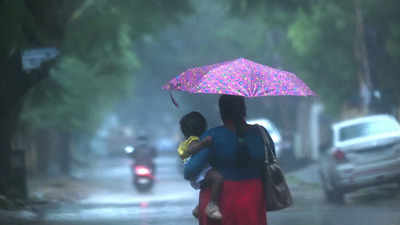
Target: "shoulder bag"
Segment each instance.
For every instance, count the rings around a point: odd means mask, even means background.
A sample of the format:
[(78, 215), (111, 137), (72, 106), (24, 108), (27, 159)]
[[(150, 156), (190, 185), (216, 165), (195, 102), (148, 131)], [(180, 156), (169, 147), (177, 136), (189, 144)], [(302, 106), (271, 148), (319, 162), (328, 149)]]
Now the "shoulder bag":
[(266, 203), (266, 211), (272, 211), (284, 209), (292, 205), (293, 203), (292, 196), (283, 173), (279, 165), (274, 152), (271, 150), (274, 148), (272, 140), (263, 127), (259, 126), (258, 127), (263, 137), (265, 153), (264, 176), (264, 187)]

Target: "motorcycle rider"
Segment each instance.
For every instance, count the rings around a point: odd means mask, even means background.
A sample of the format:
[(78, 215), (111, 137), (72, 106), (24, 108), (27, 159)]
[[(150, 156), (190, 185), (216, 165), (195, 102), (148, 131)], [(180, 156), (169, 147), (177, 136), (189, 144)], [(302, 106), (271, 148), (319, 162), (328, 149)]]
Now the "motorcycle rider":
[(134, 165), (141, 165), (148, 166), (153, 172), (154, 174), (155, 166), (154, 159), (157, 155), (157, 153), (156, 149), (149, 144), (149, 140), (147, 136), (143, 135), (142, 135), (138, 137), (137, 137), (135, 150), (134, 151), (132, 155), (132, 156), (135, 161)]

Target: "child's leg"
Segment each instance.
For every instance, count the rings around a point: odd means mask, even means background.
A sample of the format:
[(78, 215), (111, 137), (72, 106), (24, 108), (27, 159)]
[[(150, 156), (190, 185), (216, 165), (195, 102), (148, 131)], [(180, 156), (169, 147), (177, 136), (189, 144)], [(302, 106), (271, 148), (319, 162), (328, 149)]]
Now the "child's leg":
[(192, 211), (192, 215), (196, 218), (200, 217), (199, 216), (199, 205), (197, 205)]
[(207, 205), (205, 211), (208, 217), (214, 219), (218, 219), (216, 220), (222, 219), (222, 215), (218, 205), (219, 200), (221, 191), (222, 191), (223, 179), (222, 175), (215, 170), (211, 168), (207, 173), (205, 177), (205, 181), (207, 186), (210, 187), (211, 191), (210, 201)]
[(216, 203), (217, 204), (218, 204), (220, 196), (222, 189), (223, 181), (223, 177), (219, 172), (214, 169), (212, 169), (208, 171), (206, 175), (206, 180), (207, 184), (211, 189), (211, 201)]

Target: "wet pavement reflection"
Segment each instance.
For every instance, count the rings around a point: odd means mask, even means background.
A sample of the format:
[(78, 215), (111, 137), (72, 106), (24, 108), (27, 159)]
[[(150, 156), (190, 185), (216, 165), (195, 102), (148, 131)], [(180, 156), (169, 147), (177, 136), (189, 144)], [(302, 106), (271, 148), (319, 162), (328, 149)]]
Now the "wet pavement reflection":
[[(44, 207), (40, 206), (36, 207), (36, 217), (23, 221), (8, 221), (7, 225), (12, 224), (45, 225), (55, 224), (74, 225), (186, 225), (197, 224), (197, 220), (191, 216), (191, 211), (196, 204), (198, 192), (192, 189), (188, 183), (182, 178), (182, 174), (178, 171), (175, 155), (163, 155), (157, 159), (157, 181), (153, 189), (147, 193), (138, 193), (131, 184), (131, 175), (129, 169), (129, 160), (125, 158), (110, 159), (100, 163), (99, 168), (91, 171), (81, 172), (80, 177), (89, 177), (90, 181), (96, 184), (96, 188), (82, 199), (70, 202), (57, 202)], [(277, 212), (268, 213), (268, 223), (274, 225), (362, 225), (400, 225), (400, 188), (395, 185), (391, 185), (359, 191), (347, 196), (346, 204), (342, 205), (329, 204), (324, 199), (322, 191), (318, 183), (303, 183), (296, 177), (296, 173), (290, 172), (287, 177), (293, 192), (295, 203), (292, 208)]]

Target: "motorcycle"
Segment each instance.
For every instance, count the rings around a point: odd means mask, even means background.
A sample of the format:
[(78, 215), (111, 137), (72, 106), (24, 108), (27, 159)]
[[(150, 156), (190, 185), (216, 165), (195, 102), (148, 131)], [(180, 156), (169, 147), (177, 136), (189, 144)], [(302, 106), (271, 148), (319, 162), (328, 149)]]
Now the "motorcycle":
[(154, 184), (154, 178), (153, 171), (149, 166), (145, 165), (132, 165), (133, 179), (133, 183), (137, 190), (141, 192), (149, 191), (153, 186)]
[(155, 167), (154, 159), (157, 154), (156, 149), (149, 145), (147, 138), (143, 136), (137, 138), (137, 142), (135, 147), (129, 145), (124, 148), (125, 153), (133, 160), (131, 165), (131, 169), (133, 178), (133, 184), (139, 192), (143, 192), (148, 191), (154, 186), (154, 177), (155, 171), (156, 165)]

